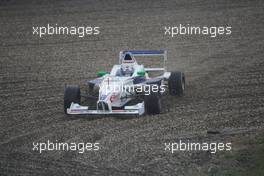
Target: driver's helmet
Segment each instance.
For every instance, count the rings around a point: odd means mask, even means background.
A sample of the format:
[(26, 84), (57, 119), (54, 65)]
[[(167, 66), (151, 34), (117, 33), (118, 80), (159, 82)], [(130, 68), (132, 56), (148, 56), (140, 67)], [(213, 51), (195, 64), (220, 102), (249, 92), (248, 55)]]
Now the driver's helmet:
[(122, 64), (121, 67), (121, 71), (124, 76), (132, 76), (134, 72), (134, 68), (133, 65), (127, 64)]
[(127, 76), (132, 76), (134, 72), (134, 66), (133, 68), (135, 61), (135, 60), (132, 55), (132, 54), (128, 52), (129, 53), (126, 53), (124, 57), (121, 65), (121, 69), (122, 75)]

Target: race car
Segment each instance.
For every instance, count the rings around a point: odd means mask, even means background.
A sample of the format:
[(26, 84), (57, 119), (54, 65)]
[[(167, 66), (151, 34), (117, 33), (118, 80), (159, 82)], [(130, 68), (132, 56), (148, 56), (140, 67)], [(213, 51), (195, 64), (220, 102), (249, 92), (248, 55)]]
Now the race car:
[[(113, 66), (111, 72), (100, 71), (97, 75), (98, 77), (92, 80), (86, 82), (85, 87), (86, 91), (81, 95), (80, 86), (74, 85), (69, 85), (65, 86), (64, 95), (64, 110), (66, 114), (74, 115), (79, 114), (131, 114), (139, 115), (148, 114), (161, 114), (161, 97), (166, 91), (171, 95), (176, 95), (183, 96), (185, 89), (185, 76), (183, 72), (179, 71), (168, 72), (166, 67), (167, 61), (167, 50), (125, 50), (120, 52), (119, 57), (119, 64)], [(144, 65), (138, 64), (136, 58), (140, 58), (146, 56), (152, 58), (159, 56), (163, 61), (163, 67), (155, 68), (145, 68)], [(150, 77), (151, 72), (160, 73), (160, 76)]]

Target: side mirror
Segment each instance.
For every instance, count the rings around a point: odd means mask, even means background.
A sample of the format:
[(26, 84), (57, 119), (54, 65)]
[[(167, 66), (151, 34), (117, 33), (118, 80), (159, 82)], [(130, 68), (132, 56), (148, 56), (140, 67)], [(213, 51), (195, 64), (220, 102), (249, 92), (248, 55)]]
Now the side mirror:
[(98, 77), (101, 77), (107, 74), (110, 74), (108, 72), (104, 71), (99, 71), (97, 74)]
[(145, 71), (138, 71), (137, 74), (139, 76), (145, 76)]

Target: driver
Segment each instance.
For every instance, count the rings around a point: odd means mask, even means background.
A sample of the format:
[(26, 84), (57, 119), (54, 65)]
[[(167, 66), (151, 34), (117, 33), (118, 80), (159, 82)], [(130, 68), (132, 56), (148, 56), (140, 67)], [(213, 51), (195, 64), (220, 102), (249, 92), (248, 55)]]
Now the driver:
[(132, 76), (134, 72), (134, 70), (133, 65), (123, 64), (121, 66), (121, 71), (122, 75), (127, 76)]
[(134, 72), (134, 64), (135, 60), (132, 57), (130, 53), (126, 53), (124, 57), (121, 65), (121, 72), (123, 76), (132, 76)]

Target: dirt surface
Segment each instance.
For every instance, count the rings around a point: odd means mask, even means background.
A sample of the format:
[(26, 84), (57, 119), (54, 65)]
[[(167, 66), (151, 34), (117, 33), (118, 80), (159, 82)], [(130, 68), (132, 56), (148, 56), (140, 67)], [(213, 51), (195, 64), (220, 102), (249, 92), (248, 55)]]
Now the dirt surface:
[[(221, 175), (222, 169), (228, 165), (234, 167), (242, 167), (236, 159), (226, 162), (225, 155), (231, 151), (220, 151), (213, 155), (208, 152), (176, 152), (172, 154), (164, 150), (164, 143), (175, 142), (180, 140), (230, 142), (234, 144), (231, 153), (242, 148), (238, 141), (245, 138), (263, 135), (264, 119), (264, 78), (263, 29), (264, 1), (239, 0), (201, 1), (124, 0), (100, 1), (69, 0), (53, 1), (6, 1), (0, 1), (0, 98), (1, 102), (0, 143), (0, 175), (35, 175), (39, 174), (48, 175), (180, 175)], [(182, 70), (186, 73), (187, 89), (184, 97), (163, 97), (163, 114), (152, 116), (143, 116), (138, 118), (90, 117), (68, 118), (63, 111), (63, 93), (65, 84), (79, 84), (95, 77), (97, 71), (104, 69), (110, 70), (112, 65), (118, 62), (118, 52), (124, 49), (164, 49), (168, 50), (169, 70)], [(32, 34), (32, 26), (44, 26), (48, 24), (83, 26), (100, 26), (101, 31), (100, 35), (81, 38), (74, 36), (45, 36), (40, 38)], [(185, 24), (212, 26), (228, 25), (232, 26), (232, 34), (228, 36), (211, 37), (198, 35), (169, 37), (164, 35), (164, 26), (174, 25)], [(59, 151), (46, 151), (41, 154), (33, 150), (32, 142), (46, 142), (47, 140), (65, 142), (100, 142), (100, 150), (82, 153)], [(219, 130), (220, 134), (208, 134), (207, 130)]]

